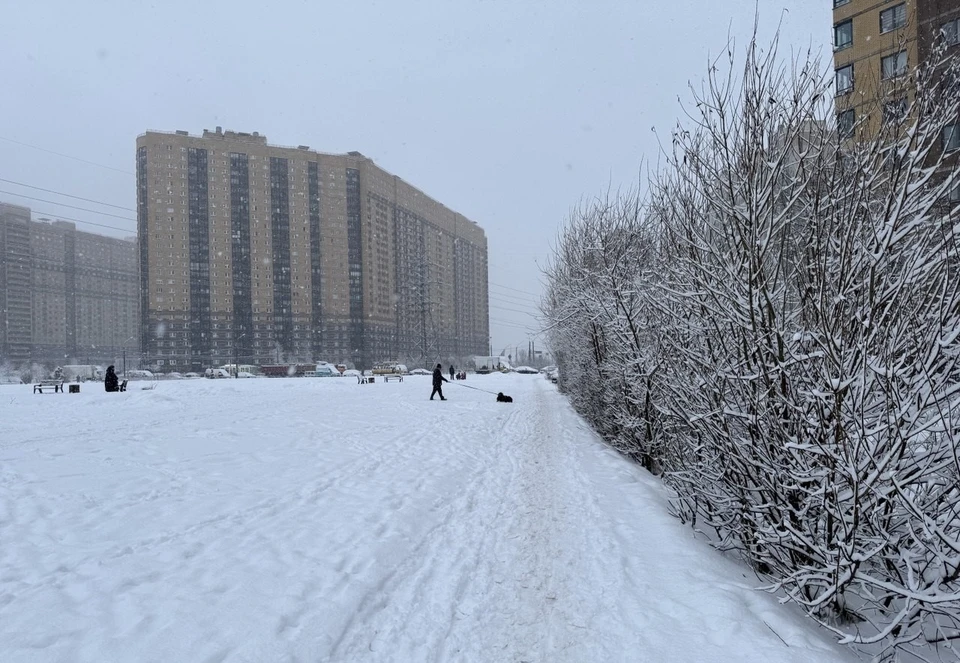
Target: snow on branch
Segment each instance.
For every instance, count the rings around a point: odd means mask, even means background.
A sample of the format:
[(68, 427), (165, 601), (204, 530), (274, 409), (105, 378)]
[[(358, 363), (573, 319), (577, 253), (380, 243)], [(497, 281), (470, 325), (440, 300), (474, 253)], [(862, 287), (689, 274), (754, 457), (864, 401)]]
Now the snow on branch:
[(910, 100), (907, 118), (883, 117), (883, 98), (850, 135), (840, 135), (833, 119), (832, 81), (816, 59), (781, 64), (775, 45), (764, 53), (752, 42), (739, 67), (731, 50), (726, 68), (712, 67), (668, 145), (665, 166), (652, 176), (646, 196), (634, 191), (590, 201), (573, 211), (546, 272), (549, 290), (543, 308), (564, 389), (577, 409), (618, 449), (661, 476), (676, 491), (675, 511), (682, 520), (709, 532), (719, 548), (735, 551), (846, 643), (879, 643), (893, 656), (904, 647), (931, 646), (960, 639), (960, 277), (956, 188), (960, 183), (955, 154), (942, 152), (942, 132), (960, 118), (960, 68), (943, 54), (912, 74), (891, 95)]

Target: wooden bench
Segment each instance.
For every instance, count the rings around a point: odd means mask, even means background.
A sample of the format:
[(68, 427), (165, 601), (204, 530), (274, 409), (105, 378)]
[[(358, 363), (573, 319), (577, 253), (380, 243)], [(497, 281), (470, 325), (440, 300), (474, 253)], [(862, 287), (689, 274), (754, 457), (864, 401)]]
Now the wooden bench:
[(388, 382), (392, 380), (398, 381), (401, 382), (403, 381), (403, 376), (401, 375), (385, 375), (383, 376), (384, 382)]
[(44, 393), (44, 390), (52, 390), (55, 392), (63, 392), (63, 380), (51, 379), (45, 379), (47, 380), (42, 380), (38, 383), (33, 385), (33, 393)]

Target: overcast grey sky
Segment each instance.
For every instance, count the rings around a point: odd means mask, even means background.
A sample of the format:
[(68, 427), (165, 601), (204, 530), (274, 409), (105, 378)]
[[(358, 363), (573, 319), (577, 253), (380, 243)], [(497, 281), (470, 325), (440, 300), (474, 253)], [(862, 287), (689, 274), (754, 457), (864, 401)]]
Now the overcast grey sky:
[[(758, 7), (762, 37), (767, 40), (782, 20), (781, 52), (814, 50), (828, 65), (831, 9), (827, 0), (467, 0), (315, 1), (51, 0), (31, 3), (3, 0), (0, 11), (0, 178), (117, 205), (128, 210), (99, 206), (0, 181), (0, 200), (30, 205), (35, 211), (110, 225), (130, 232), (79, 225), (83, 229), (122, 237), (135, 233), (134, 138), (147, 129), (199, 131), (216, 127), (265, 134), (274, 145), (306, 145), (328, 153), (357, 150), (484, 228), (489, 242), (492, 345), (496, 353), (506, 346), (526, 346), (529, 331), (539, 330), (535, 307), (541, 288), (541, 269), (567, 213), (581, 198), (637, 183), (642, 162), (656, 163), (658, 142), (652, 128), (668, 136), (688, 95), (688, 82), (702, 79), (709, 55), (721, 52), (730, 34), (742, 46), (750, 36)], [(126, 218), (104, 216), (13, 195), (9, 192), (100, 210)], [(78, 162), (37, 148), (86, 159), (109, 168)]]

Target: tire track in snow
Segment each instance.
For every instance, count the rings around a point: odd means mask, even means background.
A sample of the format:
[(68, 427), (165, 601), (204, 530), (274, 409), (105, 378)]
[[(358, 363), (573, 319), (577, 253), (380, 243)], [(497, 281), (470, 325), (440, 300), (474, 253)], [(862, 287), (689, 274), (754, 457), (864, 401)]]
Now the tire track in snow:
[(563, 600), (561, 571), (566, 554), (561, 535), (568, 508), (563, 498), (566, 493), (561, 469), (559, 465), (551, 414), (536, 387), (527, 397), (534, 405), (516, 427), (505, 430), (506, 445), (511, 451), (514, 475), (511, 479), (503, 516), (491, 538), (494, 542), (485, 572), (494, 580), (488, 602), (477, 606), (478, 615), (497, 615), (490, 625), (496, 627), (486, 633), (488, 650), (495, 652), (498, 660), (509, 661), (538, 660), (543, 653), (557, 650), (551, 642), (555, 630), (553, 624), (558, 603)]
[[(396, 660), (449, 660), (444, 655), (445, 643), (464, 596), (471, 591), (481, 559), (489, 545), (488, 533), (495, 524), (484, 498), (502, 493), (504, 477), (497, 464), (511, 455), (504, 453), (503, 442), (498, 436), (496, 444), (478, 448), (475, 440), (484, 438), (475, 431), (476, 421), (467, 421), (468, 429), (458, 428), (451, 437), (447, 455), (439, 459), (438, 465), (448, 464), (451, 460), (468, 461), (471, 469), (464, 472), (453, 471), (447, 494), (457, 495), (446, 502), (441, 495), (436, 499), (427, 515), (431, 516), (431, 525), (418, 538), (402, 559), (374, 582), (334, 640), (327, 660), (375, 661)], [(433, 636), (430, 640), (418, 643), (414, 649), (396, 648), (395, 643), (406, 643), (401, 631), (411, 631)], [(515, 411), (499, 423), (502, 430), (514, 423), (521, 414)], [(425, 474), (437, 467), (423, 467)]]
[[(571, 509), (582, 513), (584, 498), (567, 499), (583, 486), (569, 486), (569, 453), (565, 453), (549, 405), (538, 385), (501, 421), (484, 458), (485, 466), (474, 475), (461, 494), (448, 508), (442, 521), (427, 531), (408, 557), (372, 588), (336, 640), (328, 660), (490, 660), (507, 661), (540, 660), (544, 651), (562, 655), (577, 638), (579, 599), (565, 590), (578, 580), (579, 556), (587, 544), (584, 532), (569, 533), (584, 519), (568, 516)], [(402, 635), (401, 628), (431, 636), (413, 648)]]

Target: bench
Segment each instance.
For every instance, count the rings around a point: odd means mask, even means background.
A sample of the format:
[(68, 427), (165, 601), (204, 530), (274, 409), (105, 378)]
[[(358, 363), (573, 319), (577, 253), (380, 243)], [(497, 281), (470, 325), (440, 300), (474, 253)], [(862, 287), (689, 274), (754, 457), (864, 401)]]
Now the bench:
[(53, 379), (45, 379), (47, 380), (42, 380), (38, 383), (33, 385), (33, 393), (44, 393), (44, 390), (52, 390), (55, 392), (63, 392), (63, 380)]
[(357, 376), (358, 384), (372, 384), (376, 381), (374, 377), (361, 376)]
[(384, 382), (388, 382), (392, 380), (398, 381), (401, 382), (403, 381), (403, 376), (401, 375), (385, 375), (383, 376)]

